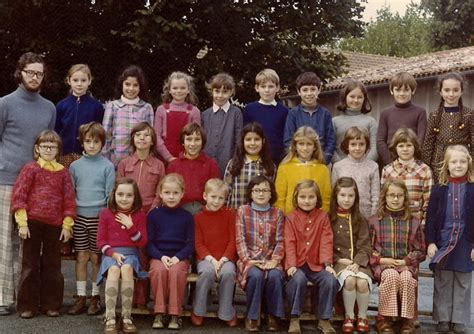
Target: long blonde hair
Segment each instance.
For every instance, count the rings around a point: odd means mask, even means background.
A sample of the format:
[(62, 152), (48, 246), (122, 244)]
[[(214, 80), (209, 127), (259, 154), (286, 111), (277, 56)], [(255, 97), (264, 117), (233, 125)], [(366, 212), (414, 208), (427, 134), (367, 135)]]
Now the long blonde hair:
[(320, 141), (318, 135), (314, 129), (308, 126), (303, 126), (298, 128), (294, 134), (290, 145), (288, 154), (285, 157), (282, 162), (283, 163), (289, 162), (295, 157), (297, 157), (297, 151), (296, 146), (298, 141), (306, 138), (312, 141), (314, 145), (314, 151), (311, 157), (311, 160), (316, 160), (321, 163), (325, 165), (325, 160)]
[(185, 100), (188, 103), (197, 106), (198, 104), (198, 98), (195, 92), (194, 80), (193, 77), (183, 72), (177, 71), (171, 73), (165, 81), (163, 86), (162, 101), (164, 103), (170, 103), (173, 99), (170, 92), (170, 87), (173, 80), (179, 80), (183, 79), (186, 83), (188, 87), (189, 92)]
[(446, 148), (443, 161), (441, 162), (441, 166), (439, 170), (439, 183), (443, 185), (447, 185), (449, 177), (449, 161), (451, 157), (451, 152), (456, 151), (461, 152), (466, 154), (468, 161), (468, 171), (467, 169), (468, 182), (473, 183), (474, 181), (474, 173), (472, 163), (472, 158), (467, 148), (463, 145), (451, 145)]

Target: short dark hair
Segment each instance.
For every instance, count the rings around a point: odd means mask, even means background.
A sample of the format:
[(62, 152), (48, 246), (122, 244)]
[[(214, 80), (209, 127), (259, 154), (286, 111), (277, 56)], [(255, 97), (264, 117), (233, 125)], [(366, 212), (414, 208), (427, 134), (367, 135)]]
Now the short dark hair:
[(297, 77), (296, 82), (296, 87), (298, 91), (299, 91), (302, 86), (317, 86), (319, 89), (321, 86), (321, 80), (317, 74), (313, 72), (304, 72)]
[(109, 197), (108, 202), (108, 208), (115, 213), (119, 210), (117, 204), (115, 200), (115, 196), (118, 186), (124, 184), (131, 184), (133, 188), (134, 194), (134, 201), (132, 206), (131, 213), (134, 213), (140, 210), (142, 206), (142, 201), (137, 183), (133, 179), (129, 178), (118, 178), (115, 183), (114, 187)]
[(349, 153), (349, 141), (355, 139), (364, 139), (366, 143), (366, 148), (365, 153), (369, 151), (370, 149), (370, 137), (369, 133), (367, 129), (355, 126), (353, 126), (348, 129), (345, 133), (344, 138), (340, 145), (340, 148), (342, 152), (348, 155)]
[(47, 71), (46, 64), (44, 58), (40, 55), (32, 52), (28, 52), (21, 55), (17, 63), (14, 75), (15, 82), (18, 84), (22, 83), (23, 80), (21, 72), (23, 71), (28, 64), (36, 63), (40, 63), (43, 64), (43, 68), (44, 74), (43, 80), (41, 83), (42, 85), (45, 80), (47, 76)]
[(272, 180), (263, 175), (258, 175), (250, 180), (246, 188), (245, 199), (248, 204), (252, 203), (252, 191), (254, 186), (264, 182), (266, 182), (269, 184), (271, 191), (271, 197), (269, 202), (272, 206), (276, 201), (277, 199), (277, 195), (275, 186)]
[(340, 97), (339, 95), (340, 101), (338, 105), (337, 104), (337, 109), (344, 112), (347, 108), (347, 95), (352, 91), (359, 88), (363, 94), (364, 100), (362, 104), (360, 112), (363, 114), (369, 113), (371, 111), (372, 107), (369, 99), (367, 90), (365, 86), (362, 82), (354, 80), (350, 80), (346, 85), (340, 92)]
[(148, 86), (144, 72), (140, 66), (134, 65), (130, 65), (123, 70), (118, 79), (116, 87), (116, 98), (120, 98), (123, 92), (123, 82), (129, 77), (133, 77), (137, 79), (139, 86), (139, 97), (143, 100), (147, 100), (148, 94)]
[(105, 130), (101, 124), (97, 122), (89, 122), (91, 123), (84, 124), (79, 127), (79, 140), (81, 144), (83, 144), (87, 134), (88, 134), (93, 138), (98, 138), (101, 142), (103, 147), (105, 144), (106, 135)]
[(195, 123), (190, 123), (185, 126), (181, 131), (180, 136), (180, 143), (184, 145), (185, 136), (188, 136), (197, 133), (201, 136), (202, 142), (202, 150), (203, 150), (206, 144), (207, 140), (207, 136), (205, 131), (199, 124)]

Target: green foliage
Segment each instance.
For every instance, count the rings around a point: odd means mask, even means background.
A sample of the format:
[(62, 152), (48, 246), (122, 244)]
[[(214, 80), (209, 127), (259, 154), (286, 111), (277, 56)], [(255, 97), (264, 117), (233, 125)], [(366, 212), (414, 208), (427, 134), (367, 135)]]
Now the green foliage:
[(407, 8), (405, 15), (401, 16), (397, 13), (392, 13), (389, 7), (385, 7), (377, 11), (377, 17), (375, 21), (371, 21), (367, 26), (363, 35), (361, 38), (350, 38), (340, 41), (339, 47), (344, 50), (403, 57), (408, 57), (430, 52), (434, 50), (431, 37), (431, 20), (419, 5), (411, 3)]
[(444, 49), (448, 49), (474, 45), (474, 0), (422, 0), (422, 7), (429, 11), (433, 18), (432, 34), (434, 39), (434, 44), (438, 47)]
[[(0, 70), (4, 77), (11, 77), (18, 56), (26, 51), (44, 53), (52, 71), (49, 85), (45, 90), (46, 95), (56, 101), (68, 94), (63, 79), (70, 65), (80, 62), (89, 63), (95, 78), (91, 89), (97, 97), (104, 99), (113, 98), (114, 83), (123, 66), (134, 63), (142, 67), (148, 77), (152, 102), (158, 103), (163, 81), (171, 71), (180, 70), (189, 72), (195, 77), (203, 107), (209, 104), (209, 98), (203, 83), (220, 71), (225, 71), (234, 76), (238, 84), (237, 97), (241, 102), (257, 98), (253, 87), (256, 73), (266, 67), (275, 68), (280, 75), (282, 84), (292, 83), (301, 71), (315, 71), (323, 78), (331, 78), (339, 74), (344, 58), (336, 54), (321, 55), (316, 48), (347, 36), (358, 36), (362, 32), (360, 19), (362, 8), (356, 0), (303, 0), (299, 1), (281, 0), (255, 0), (251, 1), (219, 0), (157, 0), (153, 1), (85, 0), (72, 1), (48, 0), (0, 0), (0, 47), (4, 52), (7, 66)], [(6, 80), (0, 86), (0, 96), (14, 89), (14, 83)], [(201, 60), (195, 56), (204, 48), (208, 52)]]

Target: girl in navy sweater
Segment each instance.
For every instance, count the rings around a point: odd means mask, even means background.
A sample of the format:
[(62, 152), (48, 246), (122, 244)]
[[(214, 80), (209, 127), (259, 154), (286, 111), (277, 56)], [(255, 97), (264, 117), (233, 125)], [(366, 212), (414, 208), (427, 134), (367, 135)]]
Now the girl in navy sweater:
[(103, 254), (102, 261), (98, 276), (98, 285), (107, 277), (105, 288), (105, 298), (106, 310), (104, 318), (105, 325), (104, 333), (117, 333), (118, 326), (115, 320), (115, 310), (118, 293), (119, 280), (121, 280), (121, 292), (122, 312), (121, 327), (124, 333), (136, 333), (136, 328), (131, 319), (131, 312), (134, 287), (134, 276), (141, 278), (147, 277), (147, 273), (141, 270), (139, 258), (139, 248), (144, 248), (147, 242), (146, 223), (146, 216), (141, 210), (142, 203), (137, 184), (133, 179), (123, 178), (117, 180), (108, 202), (108, 208), (101, 211), (97, 239), (97, 246)]
[(148, 230), (149, 240), (147, 250), (151, 259), (149, 272), (153, 295), (155, 302), (154, 311), (156, 315), (152, 328), (157, 329), (164, 328), (163, 317), (166, 313), (172, 316), (168, 325), (168, 329), (180, 329), (182, 308), (186, 285), (190, 258), (194, 250), (194, 222), (192, 214), (179, 206), (185, 190), (185, 184), (182, 176), (174, 172), (165, 176), (158, 185), (163, 207), (153, 209), (148, 216)]
[(91, 95), (88, 89), (92, 82), (92, 75), (89, 66), (85, 64), (76, 64), (71, 66), (68, 72), (65, 80), (70, 89), (70, 95), (58, 103), (56, 107), (56, 121), (55, 130), (60, 135), (63, 142), (63, 155), (60, 162), (67, 168), (70, 164), (81, 157), (83, 148), (78, 139), (78, 131), (80, 126), (94, 121), (102, 124), (104, 113), (104, 108), (101, 102), (100, 102)]
[(472, 159), (466, 147), (461, 145), (447, 146), (439, 178), (440, 184), (433, 189), (428, 206), (426, 222), (426, 242), (428, 246), (428, 256), (431, 257), (430, 267), (434, 272), (433, 320), (438, 321), (437, 332), (447, 332), (452, 330), (456, 333), (464, 332), (466, 324), (469, 324), (472, 274), (474, 255), (473, 247), (474, 237), (474, 214), (473, 210), (474, 190), (474, 173), (472, 165)]

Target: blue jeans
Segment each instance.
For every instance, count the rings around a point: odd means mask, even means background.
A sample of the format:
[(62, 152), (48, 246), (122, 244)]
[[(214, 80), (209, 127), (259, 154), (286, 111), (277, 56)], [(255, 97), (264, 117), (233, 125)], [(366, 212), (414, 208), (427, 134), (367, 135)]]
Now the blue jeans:
[[(286, 289), (289, 304), (291, 311), (291, 316), (295, 316), (299, 317), (301, 314), (305, 299), (305, 294), (308, 280), (312, 282), (318, 287), (317, 301), (318, 303), (318, 315), (319, 319), (330, 319), (333, 314), (333, 307), (336, 295), (339, 289), (339, 284), (336, 278), (332, 274), (325, 270), (317, 272), (312, 271), (306, 264), (303, 267), (299, 268), (287, 284)], [(313, 300), (314, 305), (317, 300)]]
[(253, 266), (248, 272), (246, 290), (247, 318), (253, 320), (259, 319), (263, 295), (265, 294), (266, 302), (266, 309), (268, 314), (277, 317), (284, 317), (283, 289), (284, 285), (284, 278), (282, 270), (278, 269), (273, 269), (265, 271)]

